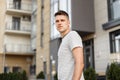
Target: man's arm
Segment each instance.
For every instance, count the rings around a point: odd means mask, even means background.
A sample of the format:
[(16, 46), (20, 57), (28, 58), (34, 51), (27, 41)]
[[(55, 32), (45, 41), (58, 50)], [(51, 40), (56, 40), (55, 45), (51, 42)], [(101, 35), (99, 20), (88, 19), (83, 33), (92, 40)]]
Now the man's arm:
[(83, 70), (84, 66), (84, 62), (83, 58), (84, 60), (83, 53), (83, 48), (81, 47), (77, 47), (72, 50), (74, 59), (75, 61), (74, 67), (74, 71), (73, 75), (72, 80), (80, 80)]

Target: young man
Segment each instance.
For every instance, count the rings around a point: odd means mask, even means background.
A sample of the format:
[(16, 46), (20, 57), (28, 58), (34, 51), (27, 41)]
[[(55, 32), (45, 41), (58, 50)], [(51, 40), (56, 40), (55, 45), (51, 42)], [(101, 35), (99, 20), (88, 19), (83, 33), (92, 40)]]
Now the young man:
[(57, 30), (60, 32), (62, 39), (62, 41), (58, 51), (58, 80), (84, 80), (83, 73), (84, 64), (83, 57), (83, 47), (81, 38), (76, 31), (71, 31), (70, 28), (70, 22), (68, 14), (64, 11), (60, 10), (61, 11), (56, 12), (54, 16), (55, 16), (55, 22)]

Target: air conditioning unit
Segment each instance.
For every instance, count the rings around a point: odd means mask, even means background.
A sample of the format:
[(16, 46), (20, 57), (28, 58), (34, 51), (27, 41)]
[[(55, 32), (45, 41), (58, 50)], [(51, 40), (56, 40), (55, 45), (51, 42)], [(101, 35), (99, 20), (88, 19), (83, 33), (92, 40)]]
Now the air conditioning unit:
[(22, 20), (25, 21), (31, 21), (31, 17), (29, 16), (27, 16), (23, 15)]

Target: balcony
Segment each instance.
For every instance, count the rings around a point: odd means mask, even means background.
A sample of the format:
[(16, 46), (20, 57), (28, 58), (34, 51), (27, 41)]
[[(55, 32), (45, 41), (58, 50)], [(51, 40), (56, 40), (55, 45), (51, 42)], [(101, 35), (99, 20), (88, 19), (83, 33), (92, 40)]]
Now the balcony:
[(30, 45), (22, 44), (6, 44), (5, 47), (5, 54), (10, 55), (34, 55), (34, 53), (31, 48)]
[(111, 54), (110, 55), (110, 63), (115, 62), (116, 62), (120, 63), (120, 53), (113, 53)]
[(6, 28), (5, 33), (10, 33), (19, 34), (23, 34), (30, 35), (31, 29), (31, 23), (29, 22), (22, 22), (19, 24), (20, 23), (16, 24), (15, 24), (11, 22), (7, 22), (6, 24)]
[(17, 6), (14, 2), (10, 1), (12, 2), (8, 2), (7, 5), (6, 13), (10, 14), (14, 14), (12, 15), (17, 14), (24, 14), (31, 15), (32, 11), (32, 5), (29, 3), (27, 3), (23, 2), (25, 3), (21, 3), (18, 5), (17, 3)]

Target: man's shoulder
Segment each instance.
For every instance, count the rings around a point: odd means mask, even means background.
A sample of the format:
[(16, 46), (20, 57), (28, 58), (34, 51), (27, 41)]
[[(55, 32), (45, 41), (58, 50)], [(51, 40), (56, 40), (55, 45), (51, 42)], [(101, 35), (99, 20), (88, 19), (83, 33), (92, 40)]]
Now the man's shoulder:
[(73, 36), (80, 35), (75, 31), (70, 31), (70, 35)]
[(71, 31), (69, 32), (71, 33), (77, 33), (77, 32), (73, 30)]

